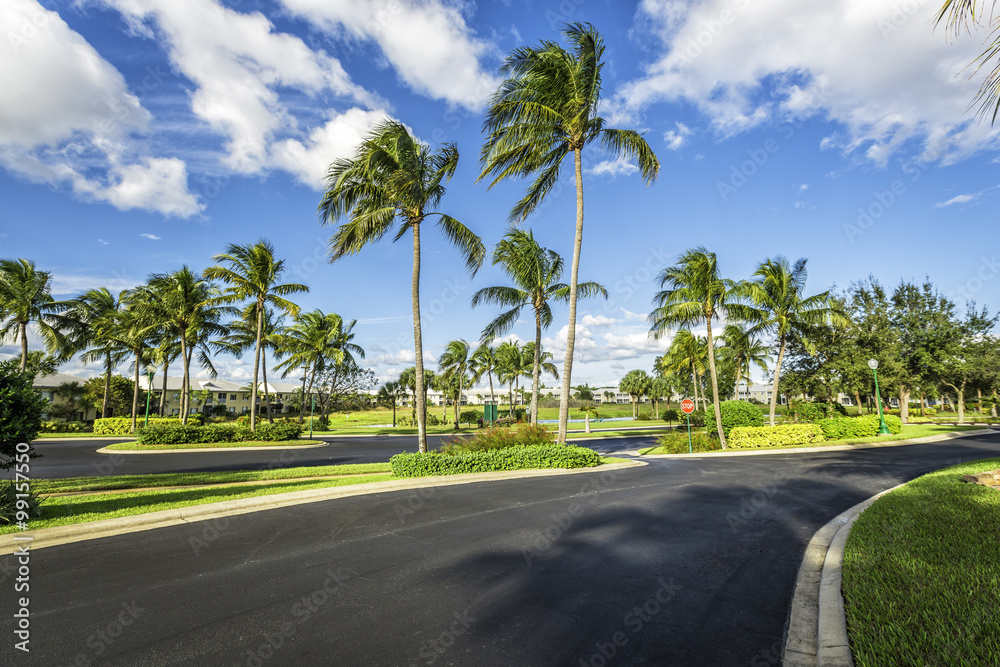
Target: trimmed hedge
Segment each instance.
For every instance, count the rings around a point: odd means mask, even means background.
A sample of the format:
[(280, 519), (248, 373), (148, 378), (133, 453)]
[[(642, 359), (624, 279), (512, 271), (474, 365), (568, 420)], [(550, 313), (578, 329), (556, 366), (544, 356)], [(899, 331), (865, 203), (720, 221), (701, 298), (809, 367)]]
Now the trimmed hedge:
[[(689, 449), (687, 428), (678, 427), (677, 430), (669, 431), (657, 438), (657, 445), (665, 451), (657, 453), (682, 454), (687, 454)], [(698, 452), (721, 451), (720, 443), (717, 437), (713, 438), (701, 430), (691, 430), (691, 452)]]
[(734, 427), (756, 427), (764, 425), (764, 416), (762, 411), (757, 407), (745, 401), (732, 400), (721, 402), (720, 407), (723, 430), (728, 437)]
[(570, 445), (534, 445), (489, 450), (453, 455), (447, 455), (434, 452), (424, 453), (402, 453), (391, 457), (390, 461), (394, 475), (401, 478), (481, 472), (546, 468), (573, 468), (598, 466), (601, 462), (601, 455), (592, 449)]
[(256, 431), (252, 431), (247, 427), (236, 424), (212, 424), (203, 426), (172, 424), (160, 424), (137, 428), (136, 440), (139, 444), (150, 445), (261, 441), (284, 441), (298, 438), (301, 432), (301, 426), (294, 422), (283, 421), (272, 424), (266, 423), (258, 425)]
[[(852, 438), (871, 437), (878, 435), (879, 427), (879, 418), (877, 414), (868, 414), (863, 416), (853, 417), (845, 417), (820, 420), (817, 425), (822, 429), (824, 435), (827, 440), (836, 440)], [(891, 415), (885, 415), (884, 418), (891, 433), (898, 434), (902, 431), (901, 419), (897, 416)]]
[(738, 448), (752, 448), (778, 446), (786, 446), (817, 443), (824, 441), (823, 431), (818, 424), (791, 424), (787, 425), (752, 427), (737, 427), (732, 430), (728, 440), (729, 447)]
[[(132, 435), (131, 427), (132, 421), (130, 416), (122, 417), (99, 418), (94, 421), (93, 433), (100, 435)], [(181, 424), (180, 417), (150, 417), (148, 426), (161, 425)], [(188, 419), (189, 425), (200, 425), (202, 421), (201, 415), (191, 415)], [(137, 418), (137, 428), (145, 424), (145, 416)]]

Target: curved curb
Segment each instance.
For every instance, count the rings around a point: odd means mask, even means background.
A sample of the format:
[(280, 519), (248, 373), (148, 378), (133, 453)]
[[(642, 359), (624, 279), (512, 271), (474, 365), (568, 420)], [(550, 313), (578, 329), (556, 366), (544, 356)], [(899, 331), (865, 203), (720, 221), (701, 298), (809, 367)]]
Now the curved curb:
[(140, 451), (141, 450), (125, 450), (109, 449), (109, 447), (103, 447), (95, 451), (102, 454), (136, 454), (140, 455), (153, 454), (167, 454), (213, 452), (254, 451), (267, 451), (294, 450), (316, 448), (329, 446), (332, 443), (326, 442), (322, 442), (318, 444), (283, 446), (234, 447), (197, 448), (191, 449), (167, 449)]
[(771, 449), (758, 449), (703, 452), (695, 454), (640, 454), (644, 457), (691, 459), (736, 456), (747, 456), (781, 454), (798, 453), (818, 453), (880, 448), (945, 441), (958, 438), (1000, 433), (999, 429), (987, 428), (982, 429), (941, 434), (901, 440), (894, 440), (882, 444), (875, 442), (817, 447), (791, 447)]
[(183, 507), (118, 518), (55, 527), (3, 535), (0, 539), (0, 555), (11, 554), (27, 544), (31, 550), (187, 523), (195, 522), (278, 508), (339, 498), (428, 487), (436, 487), (524, 478), (599, 472), (649, 465), (641, 461), (626, 460), (621, 462), (586, 468), (564, 469), (552, 468), (414, 478), (298, 491)]
[(905, 484), (900, 484), (877, 494), (843, 512), (817, 531), (807, 546), (797, 577), (785, 636), (782, 664), (786, 667), (854, 667), (849, 644), (843, 598), (841, 591), (844, 548), (853, 523), (864, 510), (878, 499)]

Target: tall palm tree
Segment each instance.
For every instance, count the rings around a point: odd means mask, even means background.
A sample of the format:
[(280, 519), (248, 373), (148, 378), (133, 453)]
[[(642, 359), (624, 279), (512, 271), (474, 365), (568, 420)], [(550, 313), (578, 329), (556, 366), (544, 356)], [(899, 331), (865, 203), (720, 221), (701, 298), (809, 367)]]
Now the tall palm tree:
[[(472, 296), (472, 307), (484, 302), (510, 308), (488, 324), (482, 333), (482, 338), (488, 341), (504, 335), (512, 329), (525, 306), (530, 306), (534, 312), (535, 326), (535, 343), (532, 349), (536, 354), (541, 352), (542, 330), (552, 323), (552, 314), (549, 302), (553, 300), (569, 301), (569, 286), (558, 281), (563, 271), (563, 260), (556, 252), (541, 247), (535, 240), (530, 230), (512, 230), (497, 244), (493, 256), (493, 265), (502, 265), (504, 272), (514, 281), (514, 286), (498, 286), (482, 288)], [(540, 360), (536, 358), (533, 362), (533, 380), (530, 413), (533, 426), (537, 423), (537, 401), (541, 368)], [(600, 295), (607, 297), (607, 289), (595, 282), (587, 282), (577, 285), (578, 296), (585, 297)]]
[(438, 361), (439, 369), (449, 380), (457, 380), (458, 384), (457, 390), (459, 394), (454, 407), (455, 423), (455, 429), (459, 429), (459, 413), (462, 393), (469, 369), (470, 363), (470, 347), (467, 341), (460, 339), (449, 341), (446, 349)]
[(140, 373), (153, 359), (151, 348), (156, 344), (164, 329), (161, 318), (163, 314), (159, 304), (148, 285), (141, 285), (133, 289), (124, 291), (120, 296), (121, 306), (114, 319), (102, 323), (104, 328), (100, 335), (114, 339), (117, 343), (128, 350), (133, 360), (133, 395), (131, 415), (132, 420), (131, 427), (132, 431), (136, 429), (140, 386)]
[(490, 389), (490, 401), (496, 403), (496, 398), (493, 386), (493, 374), (496, 368), (496, 363), (495, 349), (486, 342), (479, 345), (473, 353), (470, 362), (470, 367), (471, 375), (470, 382), (473, 384), (480, 382), (483, 375), (487, 375)]
[(497, 348), (496, 354), (498, 379), (509, 385), (509, 416), (514, 417), (516, 405), (515, 398), (515, 387), (520, 377), (524, 376), (531, 367), (531, 362), (527, 360), (520, 345), (515, 341), (506, 341)]
[(665, 373), (690, 373), (695, 403), (699, 401), (699, 390), (700, 378), (706, 369), (705, 363), (706, 359), (707, 343), (705, 338), (695, 336), (689, 329), (681, 329), (675, 335), (667, 352), (661, 359), (661, 371)]
[(806, 298), (803, 294), (807, 277), (806, 258), (800, 258), (791, 268), (786, 258), (777, 256), (761, 263), (746, 288), (746, 294), (753, 303), (754, 319), (759, 323), (752, 331), (768, 332), (775, 336), (779, 351), (776, 360), (769, 415), (771, 426), (775, 423), (776, 406), (779, 394), (779, 376), (789, 335), (797, 335), (807, 340), (810, 327), (832, 324), (839, 326), (847, 323), (846, 317), (832, 302), (829, 290)]
[(196, 351), (201, 366), (210, 372), (211, 377), (215, 378), (217, 374), (211, 360), (211, 347), (217, 346), (216, 339), (225, 335), (229, 331), (219, 322), (223, 315), (232, 311), (230, 307), (219, 305), (217, 291), (211, 281), (201, 277), (186, 266), (172, 273), (152, 274), (145, 289), (148, 301), (155, 310), (153, 327), (174, 337), (179, 343), (183, 375), (181, 391), (181, 421), (186, 425), (190, 407), (190, 366)]
[(654, 303), (658, 304), (648, 317), (652, 324), (650, 332), (656, 339), (668, 333), (673, 326), (688, 327), (704, 322), (706, 326), (707, 351), (713, 402), (718, 436), (723, 449), (727, 448), (722, 422), (712, 323), (723, 315), (732, 315), (740, 310), (741, 286), (731, 279), (722, 278), (719, 271), (716, 255), (702, 246), (682, 253), (675, 265), (666, 268), (657, 276), (662, 290), (654, 296)]
[(122, 363), (129, 354), (128, 349), (113, 337), (107, 335), (110, 325), (118, 314), (120, 307), (119, 297), (105, 287), (90, 290), (69, 302), (63, 315), (64, 321), (69, 324), (66, 338), (69, 348), (65, 351), (70, 354), (81, 353), (82, 363), (99, 362), (103, 364), (105, 382), (101, 413), (102, 418), (108, 416), (112, 372)]
[(585, 146), (597, 141), (612, 158), (635, 160), (646, 184), (653, 183), (659, 171), (659, 161), (642, 136), (635, 131), (607, 128), (605, 120), (599, 116), (604, 47), (603, 38), (591, 24), (574, 23), (566, 26), (563, 32), (570, 44), (570, 51), (551, 41), (512, 50), (499, 71), (504, 80), (492, 98), (484, 120), (486, 139), (481, 151), (482, 177), (493, 176), (490, 187), (510, 178), (525, 178), (537, 174), (526, 194), (513, 208), (509, 217), (511, 221), (522, 221), (534, 212), (558, 182), (564, 158), (572, 154), (575, 172), (576, 198), (575, 238), (569, 285), (569, 321), (560, 402), (558, 442), (565, 443), (569, 411), (572, 365), (575, 341), (578, 274), (582, 241), (584, 211), (582, 153)]
[(19, 338), (21, 346), (20, 371), (24, 372), (27, 368), (28, 349), (27, 330), (29, 324), (35, 322), (48, 351), (53, 353), (67, 346), (60, 330), (66, 326), (58, 313), (67, 306), (54, 300), (51, 294), (51, 273), (36, 268), (35, 262), (25, 259), (2, 259), (0, 263), (0, 341)]
[(771, 361), (768, 347), (751, 333), (746, 327), (740, 324), (726, 324), (721, 337), (724, 343), (724, 347), (720, 349), (720, 359), (730, 363), (734, 369), (735, 379), (734, 400), (738, 398), (738, 384), (743, 380), (747, 381), (748, 391), (751, 380), (751, 367), (755, 366), (763, 372), (767, 373), (767, 363)]
[[(275, 360), (281, 359), (285, 351), (283, 347), (287, 330), (276, 317), (273, 309), (265, 307), (262, 323), (262, 332), (260, 356), (260, 369), (262, 376), (262, 383), (265, 388), (265, 405), (269, 422), (273, 423), (271, 408), (270, 394), (267, 390), (267, 349), (271, 349)], [(257, 302), (250, 302), (241, 312), (240, 318), (231, 322), (227, 327), (228, 333), (219, 343), (219, 347), (239, 358), (247, 351), (256, 347), (257, 314), (256, 314)], [(256, 403), (252, 409), (257, 410)], [(303, 401), (302, 411), (305, 405)], [(302, 423), (302, 415), (299, 422)]]
[(266, 307), (271, 307), (278, 313), (296, 316), (300, 307), (283, 297), (293, 294), (310, 291), (305, 285), (292, 283), (277, 284), (284, 269), (284, 260), (275, 260), (273, 244), (259, 239), (254, 245), (229, 244), (224, 253), (214, 255), (212, 260), (221, 264), (205, 269), (204, 275), (207, 279), (220, 281), (227, 285), (222, 294), (214, 298), (214, 304), (233, 305), (250, 301), (256, 304), (255, 314), (257, 319), (254, 366), (251, 394), (251, 405), (250, 424), (251, 430), (255, 429), (258, 385), (258, 376), (264, 333), (264, 315)]
[[(398, 381), (401, 385), (409, 390), (412, 396), (411, 417), (414, 422), (417, 422), (417, 380), (415, 367), (410, 367), (401, 372)], [(429, 387), (433, 385), (435, 381), (435, 374), (430, 370), (423, 370), (423, 379), (422, 386)], [(421, 414), (425, 414), (426, 410), (426, 394), (423, 396), (424, 403), (421, 409)]]
[(463, 255), (470, 274), (474, 275), (483, 262), (485, 250), (481, 239), (459, 221), (443, 213), (431, 210), (439, 204), (445, 192), (444, 182), (450, 180), (457, 167), (459, 156), (456, 145), (449, 143), (436, 152), (415, 140), (401, 123), (387, 119), (375, 128), (350, 159), (340, 159), (331, 164), (327, 174), (327, 187), (319, 207), (321, 224), (334, 224), (342, 218), (347, 219), (338, 228), (330, 242), (330, 261), (360, 252), (363, 247), (382, 238), (393, 226), (397, 226), (394, 240), (400, 240), (409, 229), (413, 237), (413, 258), (411, 283), (415, 360), (415, 400), (421, 405), (417, 415), (419, 451), (427, 452), (425, 413), (426, 409), (419, 293), (421, 252), (420, 235), (421, 223), (429, 216), (437, 216), (439, 226), (446, 237)]
[[(990, 34), (986, 41), (990, 42), (986, 49), (972, 64), (978, 63), (976, 71), (992, 59), (998, 61), (983, 82), (973, 102), (980, 101), (978, 116), (984, 117), (992, 111), (990, 124), (995, 124), (1000, 108), (1000, 33), (1000, 21), (995, 12), (990, 11), (987, 25)], [(935, 26), (944, 21), (949, 29), (957, 36), (964, 30), (968, 30), (970, 22), (978, 27), (985, 16), (986, 0), (945, 0), (935, 20)], [(996, 0), (990, 4), (995, 9)]]

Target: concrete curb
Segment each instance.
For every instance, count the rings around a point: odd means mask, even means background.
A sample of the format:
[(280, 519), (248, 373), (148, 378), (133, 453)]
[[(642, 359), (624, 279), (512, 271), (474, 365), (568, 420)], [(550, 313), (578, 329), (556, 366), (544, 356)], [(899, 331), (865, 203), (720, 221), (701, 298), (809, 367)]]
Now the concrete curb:
[(692, 459), (737, 456), (747, 456), (798, 453), (817, 453), (900, 446), (913, 444), (930, 443), (965, 437), (996, 433), (998, 429), (982, 429), (935, 435), (903, 440), (895, 440), (882, 444), (875, 442), (850, 445), (835, 445), (823, 447), (790, 447), (778, 449), (755, 450), (741, 450), (706, 452), (694, 454), (645, 454), (640, 456), (655, 458), (665, 458)]
[(841, 590), (844, 547), (854, 521), (869, 506), (879, 498), (904, 485), (900, 484), (879, 493), (843, 512), (817, 531), (807, 546), (797, 578), (787, 626), (782, 663), (785, 667), (853, 667)]
[(190, 449), (152, 450), (145, 451), (135, 450), (117, 450), (104, 447), (94, 451), (103, 454), (123, 454), (127, 455), (134, 454), (142, 455), (153, 454), (168, 454), (214, 452), (253, 451), (272, 451), (305, 449), (325, 447), (332, 444), (328, 442), (323, 442), (318, 444), (283, 446), (235, 447), (200, 448)]
[(15, 553), (21, 547), (27, 544), (31, 551), (47, 547), (176, 525), (201, 521), (278, 508), (339, 498), (420, 488), (435, 487), (523, 478), (592, 473), (649, 465), (645, 462), (629, 460), (595, 467), (570, 469), (539, 469), (485, 473), (476, 473), (397, 480), (283, 493), (172, 509), (126, 517), (42, 529), (4, 535), (0, 541), (0, 555)]

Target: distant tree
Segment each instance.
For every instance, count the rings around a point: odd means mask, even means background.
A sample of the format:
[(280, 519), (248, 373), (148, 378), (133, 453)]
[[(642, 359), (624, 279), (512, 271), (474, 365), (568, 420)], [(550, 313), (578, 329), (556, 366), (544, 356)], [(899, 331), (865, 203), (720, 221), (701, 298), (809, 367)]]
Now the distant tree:
[[(107, 413), (103, 416), (114, 417), (128, 416), (134, 391), (134, 385), (133, 381), (121, 375), (112, 375), (110, 379), (107, 404), (108, 408)], [(83, 385), (83, 400), (88, 406), (100, 409), (104, 403), (105, 389), (105, 379), (101, 377), (95, 377), (85, 381)]]
[(445, 378), (457, 385), (454, 405), (455, 429), (459, 429), (459, 416), (461, 404), (461, 396), (468, 373), (470, 362), (470, 346), (464, 339), (458, 339), (449, 342), (445, 351), (438, 360), (439, 368)]
[(81, 400), (84, 394), (84, 389), (82, 385), (76, 381), (60, 383), (54, 390), (53, 394), (60, 399), (59, 404), (59, 408), (62, 416), (65, 421), (72, 421), (75, 414), (78, 411)]
[(66, 346), (61, 330), (66, 326), (58, 314), (66, 305), (55, 302), (51, 295), (51, 273), (37, 269), (34, 262), (26, 259), (1, 259), (0, 264), (0, 341), (19, 338), (21, 347), (20, 371), (25, 371), (27, 367), (28, 351), (27, 329), (29, 324), (35, 324), (49, 352), (56, 352)]
[(642, 370), (632, 370), (625, 375), (620, 382), (619, 387), (619, 391), (629, 394), (632, 400), (633, 408), (633, 419), (637, 419), (638, 415), (638, 401), (643, 395), (647, 395), (652, 387), (652, 380), (646, 372)]
[[(10, 469), (15, 466), (17, 453), (27, 453), (30, 459), (36, 456), (30, 442), (36, 437), (41, 426), (42, 417), (48, 402), (33, 389), (30, 376), (20, 370), (14, 360), (0, 362), (0, 469)], [(26, 443), (28, 447), (27, 452), (18, 452), (17, 447), (19, 443)]]
[(387, 407), (391, 407), (393, 412), (393, 421), (392, 426), (396, 428), (396, 409), (398, 400), (405, 395), (406, 388), (402, 384), (397, 381), (387, 381), (379, 390), (377, 398), (379, 404)]

